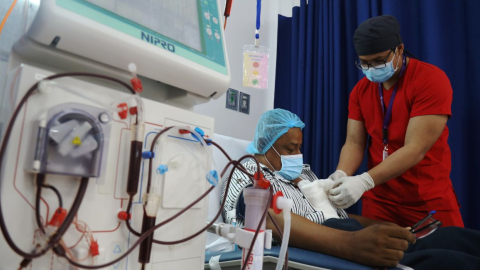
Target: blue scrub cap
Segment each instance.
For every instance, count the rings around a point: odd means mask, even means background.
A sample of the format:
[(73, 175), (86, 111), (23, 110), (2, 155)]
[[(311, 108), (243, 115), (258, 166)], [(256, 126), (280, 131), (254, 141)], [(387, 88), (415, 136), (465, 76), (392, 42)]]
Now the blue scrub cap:
[(249, 154), (264, 154), (275, 142), (279, 138), (287, 132), (291, 128), (298, 128), (303, 129), (305, 125), (298, 116), (291, 112), (286, 110), (280, 109), (274, 109), (264, 113), (261, 117), (257, 125), (253, 142), (250, 143), (246, 150)]

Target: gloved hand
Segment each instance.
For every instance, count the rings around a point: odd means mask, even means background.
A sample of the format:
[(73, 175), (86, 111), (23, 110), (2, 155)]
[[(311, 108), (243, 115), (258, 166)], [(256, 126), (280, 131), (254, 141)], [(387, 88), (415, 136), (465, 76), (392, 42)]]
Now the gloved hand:
[(347, 177), (347, 175), (344, 171), (340, 170), (338, 170), (336, 171), (327, 178), (333, 180), (334, 180), (334, 181), (338, 179), (343, 177)]
[(364, 173), (360, 175), (349, 177), (344, 177), (334, 180), (334, 188), (330, 190), (329, 198), (337, 207), (345, 209), (349, 207), (359, 200), (363, 193), (371, 189), (375, 186), (374, 181), (368, 173)]

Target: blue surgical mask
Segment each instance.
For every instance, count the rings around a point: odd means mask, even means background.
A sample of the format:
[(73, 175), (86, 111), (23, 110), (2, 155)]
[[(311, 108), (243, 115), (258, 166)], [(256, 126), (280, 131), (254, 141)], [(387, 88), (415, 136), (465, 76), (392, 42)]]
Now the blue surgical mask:
[(386, 62), (386, 67), (382, 68), (378, 68), (376, 69), (372, 67), (370, 67), (366, 70), (362, 70), (363, 74), (371, 81), (375, 83), (382, 83), (388, 81), (395, 73), (398, 68), (398, 60), (397, 63), (397, 68), (393, 69), (393, 62), (395, 58), (394, 56), (391, 61), (387, 63)]
[[(276, 149), (272, 146), (275, 152), (279, 155), (281, 159), (282, 167), (280, 171), (278, 171), (274, 172), (280, 175), (280, 176), (286, 180), (291, 181), (297, 179), (300, 175), (302, 171), (303, 167), (303, 156), (302, 154), (294, 155), (280, 155)], [(273, 167), (265, 156), (265, 158), (269, 164)]]

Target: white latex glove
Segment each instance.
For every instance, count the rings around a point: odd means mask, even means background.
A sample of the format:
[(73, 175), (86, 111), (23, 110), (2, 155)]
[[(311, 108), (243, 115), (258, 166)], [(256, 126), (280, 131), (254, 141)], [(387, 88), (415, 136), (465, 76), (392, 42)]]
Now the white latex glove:
[(320, 180), (315, 180), (316, 184), (321, 187), (328, 196), (329, 191), (334, 187), (334, 181), (330, 179), (324, 179)]
[(345, 209), (349, 207), (358, 201), (361, 197), (363, 193), (371, 189), (375, 186), (374, 181), (368, 173), (364, 173), (360, 175), (349, 177), (344, 177), (334, 180), (334, 188), (330, 190), (329, 194), (329, 198), (337, 207)]
[(347, 177), (347, 175), (344, 171), (340, 170), (338, 170), (336, 171), (327, 178), (333, 180), (335, 180), (333, 181), (340, 179), (338, 178)]

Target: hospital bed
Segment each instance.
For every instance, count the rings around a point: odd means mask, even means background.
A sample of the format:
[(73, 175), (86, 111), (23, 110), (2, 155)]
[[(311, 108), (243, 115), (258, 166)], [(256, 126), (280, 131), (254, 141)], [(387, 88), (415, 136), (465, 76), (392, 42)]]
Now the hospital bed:
[[(289, 259), (289, 269), (316, 270), (324, 269), (339, 270), (372, 270), (372, 267), (365, 266), (332, 256), (307, 250), (289, 247), (288, 251)], [(219, 265), (222, 270), (236, 269), (240, 269), (242, 252), (240, 248), (234, 251), (217, 251), (220, 249), (226, 250), (230, 245), (227, 239), (222, 239), (218, 236), (208, 233), (207, 237), (205, 261), (205, 269), (210, 269), (214, 270), (219, 268), (211, 267), (209, 263), (213, 257), (214, 264)], [(233, 159), (237, 159), (243, 155), (247, 154), (245, 150), (249, 142), (247, 141), (221, 135), (215, 133), (214, 141), (221, 145)], [(211, 220), (215, 215), (220, 207), (220, 201), (222, 188), (219, 184), (212, 192), (209, 198), (208, 220)], [(280, 247), (276, 246), (269, 250), (264, 250), (264, 270), (275, 269), (278, 259)], [(217, 169), (223, 168), (228, 162), (224, 156), (216, 147), (213, 151), (213, 157)], [(400, 266), (391, 269), (411, 269), (410, 267)], [(221, 215), (216, 222), (223, 222)]]

